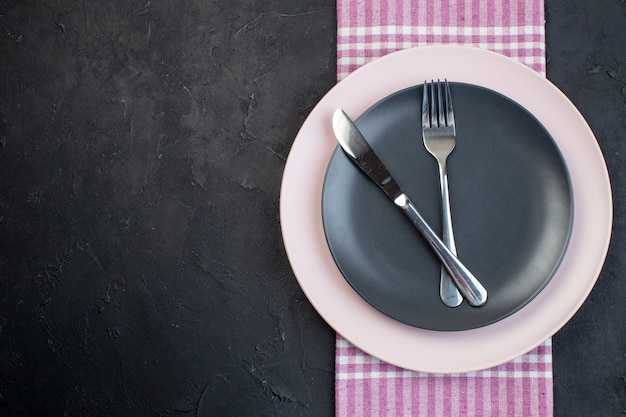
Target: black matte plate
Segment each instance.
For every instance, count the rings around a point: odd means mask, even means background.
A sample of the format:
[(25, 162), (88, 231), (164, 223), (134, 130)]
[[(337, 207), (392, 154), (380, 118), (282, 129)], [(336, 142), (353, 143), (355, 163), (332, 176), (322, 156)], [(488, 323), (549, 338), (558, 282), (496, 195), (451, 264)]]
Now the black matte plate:
[[(323, 189), (322, 211), (325, 234), (332, 254), (342, 274), (359, 295), (379, 311), (401, 322), (421, 328), (437, 330), (462, 330), (488, 325), (514, 313), (534, 298), (550, 280), (561, 261), (569, 240), (573, 215), (573, 199), (567, 168), (557, 147), (549, 134), (533, 116), (513, 101), (493, 91), (467, 84), (451, 83), (451, 92), (456, 116), (457, 146), (448, 159), (448, 170), (452, 218), (459, 258), (485, 286), (489, 294), (487, 303), (478, 309), (465, 302), (457, 308), (446, 307), (439, 299), (440, 264), (426, 243), (395, 205), (337, 148), (328, 166)], [(429, 224), (439, 233), (441, 229), (439, 186), (436, 160), (423, 147), (421, 135), (421, 85), (392, 95), (373, 106), (356, 121), (357, 126)]]

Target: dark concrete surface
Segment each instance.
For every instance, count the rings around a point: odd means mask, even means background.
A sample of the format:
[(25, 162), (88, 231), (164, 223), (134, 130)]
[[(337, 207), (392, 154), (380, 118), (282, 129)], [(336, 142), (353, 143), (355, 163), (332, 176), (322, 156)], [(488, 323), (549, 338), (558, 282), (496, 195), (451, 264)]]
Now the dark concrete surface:
[(553, 339), (555, 416), (617, 416), (626, 414), (626, 250), (626, 174), (624, 170), (626, 161), (626, 3), (622, 0), (605, 0), (551, 1), (546, 2), (546, 29), (548, 62), (547, 75), (575, 104), (586, 119), (596, 136), (606, 160), (612, 185), (614, 204), (614, 224), (611, 245), (603, 271), (590, 296), (576, 315)]
[[(282, 244), (278, 214), (280, 180), (291, 143), (308, 112), (335, 83), (335, 2), (327, 0), (274, 1), (166, 0), (6, 0), (0, 4), (0, 416), (330, 416), (334, 415), (334, 334), (306, 301), (291, 271)], [(598, 137), (610, 170), (615, 200), (615, 227), (607, 263), (595, 289), (578, 314), (554, 338), (555, 416), (614, 416), (626, 413), (626, 343), (624, 253), (626, 61), (626, 4), (616, 0), (547, 1), (548, 77), (575, 102)]]

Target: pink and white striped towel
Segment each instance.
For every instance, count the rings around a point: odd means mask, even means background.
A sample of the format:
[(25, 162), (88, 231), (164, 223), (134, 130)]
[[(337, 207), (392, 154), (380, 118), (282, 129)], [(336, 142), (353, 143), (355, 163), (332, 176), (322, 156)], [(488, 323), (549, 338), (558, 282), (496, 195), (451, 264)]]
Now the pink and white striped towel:
[[(551, 339), (535, 349), (507, 363), (482, 371), (451, 375), (429, 374), (405, 370), (383, 362), (361, 351), (341, 336), (337, 334), (336, 347), (336, 417), (378, 416), (382, 417), (413, 416), (439, 417), (444, 416), (497, 416), (550, 417), (553, 411)], [(358, 67), (390, 52), (411, 47), (434, 44), (458, 44), (488, 49), (515, 58), (545, 76), (544, 0), (337, 0), (338, 22), (338, 81)]]

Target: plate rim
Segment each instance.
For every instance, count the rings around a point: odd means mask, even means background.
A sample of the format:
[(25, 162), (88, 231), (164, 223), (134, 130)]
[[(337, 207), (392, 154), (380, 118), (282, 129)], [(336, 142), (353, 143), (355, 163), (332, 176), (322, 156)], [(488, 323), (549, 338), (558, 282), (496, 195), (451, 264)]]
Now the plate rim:
[[(285, 249), (294, 274), (303, 291), (315, 309), (334, 330), (360, 349), (388, 363), (410, 370), (437, 373), (458, 373), (484, 369), (503, 363), (529, 351), (556, 333), (578, 310), (594, 286), (604, 264), (610, 241), (613, 210), (609, 176), (603, 156), (593, 133), (580, 113), (564, 94), (547, 79), (521, 63), (497, 53), (469, 46), (438, 45), (405, 49), (377, 59), (356, 70), (332, 88), (317, 104), (309, 114), (295, 138), (284, 168), (280, 194), (280, 222)], [(570, 242), (560, 267), (543, 291), (519, 311), (500, 321), (480, 328), (454, 332), (446, 332), (418, 329), (388, 318), (361, 299), (345, 280), (335, 265), (325, 240), (321, 218), (321, 186), (328, 162), (336, 145), (329, 122), (333, 111), (341, 107), (354, 119), (382, 97), (430, 78), (443, 78), (487, 87), (514, 100), (536, 117), (552, 135), (568, 165), (572, 181), (574, 202), (574, 218)]]

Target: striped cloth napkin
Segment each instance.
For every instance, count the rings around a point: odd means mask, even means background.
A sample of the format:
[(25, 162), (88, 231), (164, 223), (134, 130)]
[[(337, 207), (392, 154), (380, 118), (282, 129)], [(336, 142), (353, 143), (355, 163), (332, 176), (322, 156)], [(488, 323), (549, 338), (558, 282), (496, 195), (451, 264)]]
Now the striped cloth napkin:
[[(336, 336), (336, 417), (385, 416), (482, 416), (552, 416), (553, 410), (551, 339), (546, 341), (530, 352), (494, 368), (468, 373), (449, 375), (432, 374), (408, 371), (383, 362), (361, 351), (341, 336)], [(388, 53), (401, 49), (432, 44), (458, 44), (488, 49), (517, 59), (545, 76), (545, 57), (544, 6), (543, 0), (337, 0), (338, 24), (338, 81), (360, 66)]]

